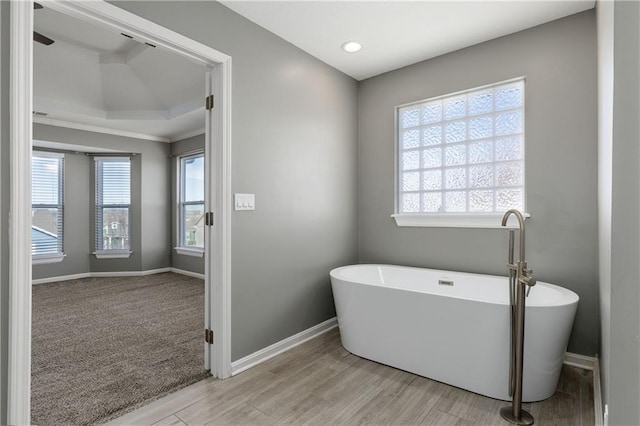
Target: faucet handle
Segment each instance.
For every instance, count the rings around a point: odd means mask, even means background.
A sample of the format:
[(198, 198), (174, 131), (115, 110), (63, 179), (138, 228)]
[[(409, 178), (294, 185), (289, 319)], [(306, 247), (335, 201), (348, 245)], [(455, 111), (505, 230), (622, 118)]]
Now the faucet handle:
[(530, 276), (525, 275), (520, 278), (520, 282), (530, 287), (534, 286), (537, 282), (538, 281), (534, 278)]

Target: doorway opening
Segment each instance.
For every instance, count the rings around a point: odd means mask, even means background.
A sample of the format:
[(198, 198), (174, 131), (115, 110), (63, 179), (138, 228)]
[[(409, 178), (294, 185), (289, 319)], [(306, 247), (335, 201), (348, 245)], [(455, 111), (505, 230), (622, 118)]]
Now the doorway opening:
[[(231, 209), (230, 174), (230, 128), (231, 58), (217, 51), (105, 2), (67, 2), (45, 1), (44, 6), (68, 16), (80, 19), (87, 23), (131, 36), (143, 43), (174, 53), (206, 67), (209, 71), (203, 98), (214, 95), (216, 107), (206, 113), (204, 160), (208, 165), (205, 179), (208, 184), (205, 211), (216, 219), (215, 226), (208, 226), (205, 231), (209, 243), (205, 258), (205, 297), (204, 328), (212, 331), (215, 336), (215, 345), (205, 344), (205, 365), (214, 377), (225, 378), (230, 375), (230, 216)], [(8, 423), (30, 423), (31, 290), (32, 267), (31, 250), (32, 214), (31, 185), (32, 126), (32, 78), (33, 48), (32, 44), (33, 21), (33, 2), (12, 2), (10, 8), (11, 34), (10, 105), (13, 113), (10, 118), (11, 150), (11, 210), (13, 218), (10, 231), (10, 295), (9, 332)]]

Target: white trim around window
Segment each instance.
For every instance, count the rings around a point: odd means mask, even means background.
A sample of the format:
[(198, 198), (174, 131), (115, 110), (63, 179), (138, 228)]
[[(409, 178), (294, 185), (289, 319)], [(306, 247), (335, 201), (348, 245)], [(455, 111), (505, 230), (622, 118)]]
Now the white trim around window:
[(59, 263), (63, 261), (66, 255), (62, 253), (51, 255), (32, 255), (32, 265), (37, 265), (48, 264)]
[[(396, 222), (397, 226), (404, 227), (443, 227), (466, 228), (502, 228), (501, 221), (504, 214), (456, 214), (450, 213), (448, 214), (432, 214), (428, 215), (418, 214), (395, 214), (391, 216)], [(510, 216), (507, 223), (507, 228), (518, 228), (518, 223), (515, 216)], [(523, 214), (525, 220), (531, 216), (528, 214)]]
[(129, 258), (132, 252), (127, 250), (104, 250), (98, 251), (91, 253), (98, 259), (114, 259)]
[(179, 247), (175, 247), (174, 250), (175, 250), (177, 254), (189, 256), (202, 258), (204, 255), (204, 249), (202, 248), (195, 248)]
[[(204, 149), (185, 153), (178, 156), (176, 161), (177, 173), (177, 185), (176, 192), (178, 201), (176, 205), (177, 211), (176, 216), (177, 246), (175, 250), (179, 254), (199, 257), (203, 256), (205, 243), (204, 238), (205, 228), (204, 224), (205, 202), (205, 162)], [(200, 190), (187, 191), (188, 180)], [(187, 179), (187, 173), (192, 173), (191, 180)], [(189, 224), (190, 229), (186, 229), (188, 220)], [(198, 177), (202, 177), (200, 185)], [(190, 172), (186, 169), (191, 165)], [(190, 213), (188, 219), (186, 213)]]

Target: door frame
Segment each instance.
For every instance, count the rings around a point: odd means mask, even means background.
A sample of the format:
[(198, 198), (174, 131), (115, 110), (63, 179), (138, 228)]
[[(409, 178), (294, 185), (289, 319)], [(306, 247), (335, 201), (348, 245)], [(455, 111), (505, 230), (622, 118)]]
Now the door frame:
[[(214, 49), (101, 0), (92, 1), (74, 0), (38, 0), (49, 8), (105, 28), (125, 33), (204, 65), (211, 69), (212, 92), (215, 96), (215, 106), (211, 118), (212, 128), (205, 139), (205, 151), (210, 153), (212, 169), (210, 185), (210, 206), (215, 218), (215, 224), (210, 230), (210, 248), (207, 255), (206, 286), (209, 290), (210, 312), (206, 313), (215, 336), (215, 344), (210, 352), (209, 364), (213, 376), (224, 379), (231, 375), (231, 157), (231, 57)], [(31, 277), (31, 179), (33, 60), (32, 36), (33, 26), (33, 1), (15, 0), (10, 2), (10, 91), (9, 96), (10, 156), (9, 269), (9, 303), (7, 424), (30, 424), (31, 340)]]

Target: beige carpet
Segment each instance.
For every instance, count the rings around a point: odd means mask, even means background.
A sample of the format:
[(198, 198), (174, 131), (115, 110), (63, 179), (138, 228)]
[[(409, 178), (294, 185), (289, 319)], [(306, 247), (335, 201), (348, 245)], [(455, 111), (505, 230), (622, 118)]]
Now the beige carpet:
[(112, 278), (91, 278), (33, 286), (32, 397), (32, 423), (40, 425), (92, 424), (114, 418), (146, 402), (207, 377), (208, 373), (203, 368), (203, 337), (204, 284), (202, 280), (171, 273), (164, 273), (142, 277)]

